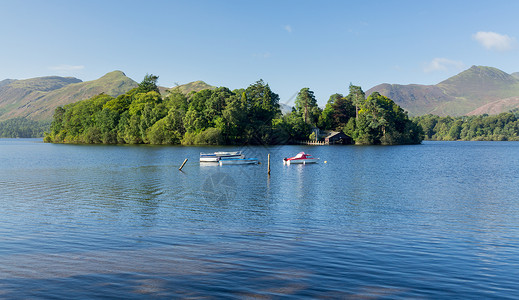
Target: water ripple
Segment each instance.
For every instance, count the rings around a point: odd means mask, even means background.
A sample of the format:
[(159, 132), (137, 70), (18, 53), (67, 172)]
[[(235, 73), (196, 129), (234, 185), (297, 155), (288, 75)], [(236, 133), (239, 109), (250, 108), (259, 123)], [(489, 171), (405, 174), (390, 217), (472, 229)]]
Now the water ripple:
[[(2, 204), (2, 221), (0, 228), (0, 298), (212, 298), (423, 298), (516, 298), (519, 275), (519, 232), (517, 195), (519, 191), (519, 144), (428, 143), (420, 146), (385, 147), (313, 147), (285, 146), (274, 149), (271, 177), (266, 176), (265, 165), (241, 167), (198, 166), (197, 156), (208, 149), (180, 147), (120, 147), (35, 144), (29, 152), (16, 143), (3, 149), (0, 158), (11, 157), (0, 169), (0, 200)], [(329, 161), (318, 165), (284, 166), (280, 158), (304, 150)], [(271, 149), (257, 146), (255, 154), (264, 158)], [(182, 173), (176, 169), (186, 156), (189, 161)]]

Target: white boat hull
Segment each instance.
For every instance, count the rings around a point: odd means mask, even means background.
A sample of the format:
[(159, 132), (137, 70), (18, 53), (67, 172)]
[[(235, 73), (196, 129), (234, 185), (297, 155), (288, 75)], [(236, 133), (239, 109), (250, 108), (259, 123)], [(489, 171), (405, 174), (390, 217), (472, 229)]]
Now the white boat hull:
[(200, 157), (200, 162), (218, 162), (219, 160), (219, 158), (215, 156), (216, 157)]
[(318, 159), (299, 159), (295, 160), (287, 160), (283, 162), (288, 165), (293, 164), (310, 164), (317, 163), (318, 161)]

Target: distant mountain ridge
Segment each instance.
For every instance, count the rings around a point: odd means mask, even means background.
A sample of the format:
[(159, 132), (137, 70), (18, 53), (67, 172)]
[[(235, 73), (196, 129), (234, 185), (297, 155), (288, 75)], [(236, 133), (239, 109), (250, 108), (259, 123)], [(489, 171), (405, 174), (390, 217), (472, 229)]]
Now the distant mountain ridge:
[[(138, 83), (128, 77), (121, 71), (114, 71), (106, 74), (98, 79), (84, 82), (82, 80), (72, 77), (67, 77), (51, 76), (34, 78), (22, 80), (11, 79), (7, 79), (0, 81), (0, 121), (21, 117), (37, 121), (50, 121), (54, 112), (57, 107), (87, 99), (102, 93), (115, 97), (125, 93), (138, 86)], [(161, 93), (167, 96), (167, 91), (178, 89), (184, 94), (188, 94), (193, 91), (197, 92), (204, 89), (213, 89), (217, 88), (202, 81), (196, 81), (185, 84), (176, 86), (171, 88), (159, 87)]]
[(412, 84), (408, 85), (386, 84), (377, 85), (366, 92), (367, 96), (375, 91), (390, 98), (412, 115), (436, 114), (442, 116), (448, 115), (455, 116), (466, 115), (475, 111), (482, 113), (498, 113), (519, 107), (519, 102), (508, 100), (500, 105), (487, 106), (487, 104), (519, 96), (519, 72), (509, 74), (496, 68), (480, 66), (473, 66), (468, 69), (435, 85), (424, 85)]
[[(390, 98), (406, 110), (413, 116), (431, 113), (442, 116), (449, 115), (454, 116), (478, 114), (494, 114), (519, 108), (519, 72), (509, 74), (496, 68), (480, 66), (474, 66), (435, 85), (427, 85), (411, 84), (407, 85), (389, 84), (380, 84), (366, 91), (367, 96), (375, 91)], [(82, 80), (72, 77), (47, 76), (22, 80), (8, 79), (0, 81), (0, 121), (21, 117), (39, 121), (50, 121), (56, 107), (87, 99), (99, 94), (104, 93), (115, 97), (137, 87), (139, 84), (120, 71), (113, 71), (96, 80), (83, 82)], [(205, 89), (216, 88), (200, 80), (170, 88), (160, 87), (161, 93), (167, 94), (167, 90), (179, 90), (184, 94)]]
[(23, 80), (15, 80), (9, 79), (0, 81), (0, 121), (10, 119), (17, 117), (25, 117), (34, 120), (50, 120), (56, 107), (90, 98), (98, 94), (103, 93), (113, 96), (117, 96), (124, 93), (139, 85), (120, 71), (113, 71), (96, 80), (88, 81), (84, 82), (77, 78), (52, 76), (34, 78)]
[(0, 88), (5, 85), (9, 84), (14, 81), (16, 80), (10, 79), (6, 79), (1, 81), (0, 82)]

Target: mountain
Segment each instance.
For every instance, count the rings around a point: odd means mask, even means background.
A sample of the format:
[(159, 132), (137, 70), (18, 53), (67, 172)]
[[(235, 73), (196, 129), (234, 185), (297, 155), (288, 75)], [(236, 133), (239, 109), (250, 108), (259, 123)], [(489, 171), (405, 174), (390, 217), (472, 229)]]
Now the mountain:
[(59, 89), (70, 84), (82, 82), (78, 78), (50, 76), (22, 80), (15, 80), (7, 79), (0, 82), (0, 120), (3, 120), (18, 116), (18, 114), (25, 109), (22, 108), (27, 106), (41, 98), (53, 90)]
[(0, 81), (0, 88), (5, 85), (9, 84), (14, 81), (16, 80), (9, 79), (5, 79), (5, 80)]
[(196, 81), (181, 85), (180, 85), (170, 88), (170, 90), (174, 90), (176, 89), (180, 90), (183, 94), (188, 94), (193, 91), (196, 92), (206, 89), (215, 89), (216, 87), (208, 84), (203, 81)]
[(83, 82), (79, 79), (70, 77), (60, 77), (54, 76), (34, 78), (25, 80), (6, 80), (0, 81), (0, 121), (18, 117), (25, 117), (34, 120), (50, 120), (56, 107), (90, 98), (101, 93), (103, 93), (113, 96), (117, 96), (124, 93), (139, 85), (120, 71), (113, 71), (96, 80)]
[[(366, 93), (368, 95), (376, 91), (385, 96), (390, 98), (409, 112), (410, 115), (421, 115), (430, 113), (442, 116), (449, 115), (453, 116), (466, 115), (492, 102), (496, 102), (510, 98), (519, 96), (519, 73), (509, 74), (498, 69), (490, 67), (478, 66), (474, 66), (435, 85), (423, 85), (413, 84), (407, 85), (385, 84), (378, 85), (368, 90)], [(506, 101), (501, 105), (494, 105), (493, 108), (496, 113), (502, 112), (498, 108), (508, 111), (512, 101)], [(486, 108), (482, 108), (478, 111), (485, 111), (491, 106), (486, 106)]]
[(513, 97), (494, 101), (486, 104), (466, 114), (467, 115), (478, 115), (487, 114), (491, 115), (509, 111), (519, 107), (519, 97)]
[(293, 107), (289, 105), (282, 103), (278, 104), (280, 105), (280, 109), (283, 115), (285, 115), (291, 112)]
[(421, 85), (413, 84), (409, 85), (387, 84), (380, 84), (366, 91), (366, 95), (369, 95), (375, 91), (391, 99), (406, 110), (412, 115), (421, 115), (430, 113), (435, 114), (440, 114), (441, 107), (443, 103), (447, 103), (455, 100), (455, 98), (446, 94), (440, 87), (433, 85)]

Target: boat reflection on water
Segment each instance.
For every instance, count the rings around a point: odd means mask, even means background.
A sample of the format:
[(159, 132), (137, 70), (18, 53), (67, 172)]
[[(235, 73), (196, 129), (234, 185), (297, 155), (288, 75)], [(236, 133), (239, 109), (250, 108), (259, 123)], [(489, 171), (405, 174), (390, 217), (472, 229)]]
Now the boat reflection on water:
[(219, 160), (219, 164), (220, 166), (225, 165), (240, 165), (253, 164), (257, 164), (259, 163), (258, 159), (254, 158), (232, 158), (226, 159), (228, 158), (223, 158)]

